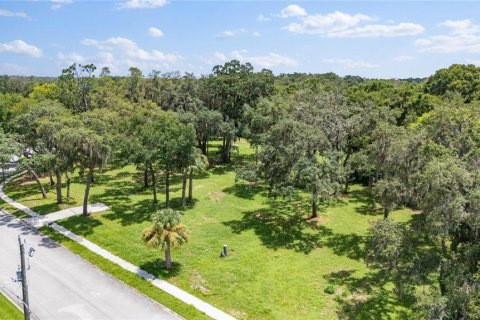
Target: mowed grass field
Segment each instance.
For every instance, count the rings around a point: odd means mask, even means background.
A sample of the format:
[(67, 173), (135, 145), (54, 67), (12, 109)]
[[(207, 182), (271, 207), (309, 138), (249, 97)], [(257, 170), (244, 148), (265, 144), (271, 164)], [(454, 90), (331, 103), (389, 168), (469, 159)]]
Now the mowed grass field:
[(21, 311), (15, 306), (0, 292), (0, 320), (19, 320), (23, 319), (23, 315)]
[[(183, 222), (191, 232), (191, 239), (187, 244), (173, 251), (174, 268), (170, 272), (162, 268), (163, 255), (161, 251), (146, 248), (141, 239), (142, 230), (150, 224), (150, 215), (155, 209), (150, 188), (143, 189), (143, 173), (132, 167), (112, 168), (96, 174), (91, 193), (90, 203), (102, 202), (110, 206), (112, 210), (86, 217), (74, 217), (64, 220), (60, 224), (159, 277), (163, 278), (240, 319), (406, 319), (409, 314), (407, 302), (399, 301), (392, 291), (392, 286), (380, 271), (368, 270), (362, 258), (366, 232), (371, 221), (383, 217), (363, 187), (355, 185), (348, 196), (322, 209), (320, 220), (307, 223), (309, 212), (308, 194), (300, 194), (292, 199), (269, 200), (266, 188), (235, 181), (235, 166), (253, 159), (252, 151), (246, 142), (240, 141), (238, 154), (233, 154), (233, 165), (225, 166), (211, 162), (212, 168), (194, 179), (194, 204), (186, 209), (180, 208), (181, 182), (177, 177), (172, 186), (172, 206), (184, 211)], [(42, 199), (34, 182), (25, 177), (13, 181), (5, 190), (9, 196), (43, 214), (82, 204), (84, 185), (76, 173), (72, 180), (72, 198), (62, 205), (55, 204), (55, 189), (49, 186), (48, 178), (42, 179), (48, 191), (48, 199)], [(391, 218), (407, 222), (414, 212), (406, 209), (393, 212)], [(229, 254), (227, 258), (219, 258), (223, 244), (228, 244)], [(159, 199), (164, 202), (164, 189), (159, 187)], [(329, 285), (334, 293), (324, 292)]]

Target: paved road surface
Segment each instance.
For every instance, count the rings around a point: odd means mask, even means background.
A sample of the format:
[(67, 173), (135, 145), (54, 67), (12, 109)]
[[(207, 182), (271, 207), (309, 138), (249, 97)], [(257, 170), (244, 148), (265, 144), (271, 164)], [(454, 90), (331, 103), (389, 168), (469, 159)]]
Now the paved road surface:
[(34, 257), (30, 259), (30, 269), (27, 274), (29, 283), (31, 309), (40, 320), (54, 319), (62, 320), (81, 319), (90, 319), (101, 320), (105, 319), (168, 320), (181, 318), (163, 306), (145, 297), (129, 287), (86, 262), (66, 249), (26, 226), (18, 220), (9, 215), (0, 212), (0, 287), (6, 286), (21, 297), (21, 287), (19, 283), (13, 283), (11, 279), (15, 274), (19, 262), (18, 241), (17, 237), (19, 233), (26, 242), (26, 252), (31, 246), (36, 250)]

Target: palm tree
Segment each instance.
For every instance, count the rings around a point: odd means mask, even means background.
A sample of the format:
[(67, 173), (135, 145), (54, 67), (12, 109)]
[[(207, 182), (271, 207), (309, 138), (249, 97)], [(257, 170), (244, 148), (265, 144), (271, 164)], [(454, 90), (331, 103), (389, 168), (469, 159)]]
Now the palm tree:
[(151, 248), (160, 248), (165, 250), (165, 266), (168, 270), (172, 268), (171, 248), (177, 247), (188, 241), (189, 233), (186, 227), (180, 223), (181, 212), (168, 208), (166, 209), (158, 210), (152, 214), (152, 225), (144, 230), (142, 237), (147, 246)]

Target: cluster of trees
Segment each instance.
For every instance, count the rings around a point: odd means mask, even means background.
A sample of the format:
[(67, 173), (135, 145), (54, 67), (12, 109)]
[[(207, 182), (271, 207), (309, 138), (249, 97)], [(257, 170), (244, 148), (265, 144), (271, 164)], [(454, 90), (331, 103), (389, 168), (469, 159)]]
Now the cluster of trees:
[[(478, 86), (480, 67), (454, 65), (421, 82), (367, 80), (350, 85), (335, 78), (323, 85), (316, 76), (295, 83), (295, 90), (291, 90), (288, 82), (279, 87), (273, 96), (260, 100), (256, 107), (246, 111), (247, 125), (246, 136), (258, 151), (256, 164), (243, 167), (237, 173), (239, 178), (251, 181), (266, 180), (273, 196), (287, 196), (299, 188), (311, 192), (311, 218), (317, 218), (319, 203), (325, 203), (348, 191), (350, 181), (355, 181), (367, 184), (371, 193), (381, 205), (384, 219), (373, 224), (368, 235), (365, 259), (370, 267), (383, 269), (395, 285), (397, 294), (402, 297), (408, 296), (416, 300), (416, 316), (421, 319), (480, 319), (480, 272), (480, 175), (480, 101)], [(408, 224), (396, 222), (390, 218), (391, 212), (398, 207), (409, 207), (419, 212), (418, 219)]]
[[(52, 185), (56, 186), (57, 202), (63, 202), (63, 176), (68, 198), (71, 175), (77, 171), (85, 183), (85, 215), (90, 185), (108, 160), (121, 165), (133, 164), (144, 174), (144, 187), (152, 189), (154, 203), (158, 203), (157, 191), (160, 174), (165, 182), (165, 207), (170, 207), (170, 181), (175, 174), (182, 178), (182, 206), (192, 201), (193, 173), (208, 166), (208, 160), (230, 163), (237, 139), (246, 138), (255, 151), (255, 160), (237, 169), (238, 178), (254, 182), (263, 181), (268, 185), (271, 197), (288, 196), (297, 190), (309, 190), (311, 209), (309, 218), (316, 219), (321, 205), (347, 193), (352, 182), (363, 183), (382, 206), (384, 219), (373, 224), (367, 241), (365, 258), (368, 265), (384, 269), (395, 284), (397, 293), (414, 297), (419, 317), (430, 319), (479, 319), (480, 202), (479, 169), (480, 141), (480, 68), (470, 65), (456, 65), (438, 71), (428, 79), (388, 80), (369, 80), (354, 76), (339, 77), (334, 74), (292, 74), (275, 76), (268, 70), (255, 71), (250, 64), (233, 60), (213, 69), (212, 73), (198, 78), (191, 74), (152, 72), (145, 77), (139, 69), (132, 67), (127, 77), (112, 77), (107, 67), (97, 72), (95, 65), (73, 65), (63, 70), (58, 79), (37, 79), (0, 78), (0, 162), (3, 169), (12, 155), (24, 154), (19, 165), (36, 179), (42, 194), (46, 196), (37, 175), (50, 175)], [(151, 246), (163, 246), (169, 251), (170, 246), (187, 240), (189, 234), (179, 223), (178, 213), (166, 210), (157, 214), (152, 227), (144, 232), (144, 241)], [(404, 205), (420, 212), (417, 223), (405, 224), (394, 222), (390, 217), (393, 210)], [(209, 141), (221, 141), (218, 150), (209, 150)], [(427, 288), (419, 295), (418, 288)]]

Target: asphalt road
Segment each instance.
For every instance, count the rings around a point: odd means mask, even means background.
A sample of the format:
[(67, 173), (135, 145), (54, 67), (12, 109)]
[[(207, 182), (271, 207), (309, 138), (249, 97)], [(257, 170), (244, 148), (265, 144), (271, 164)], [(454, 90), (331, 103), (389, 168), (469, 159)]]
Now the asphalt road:
[(30, 269), (27, 274), (29, 286), (31, 311), (41, 320), (54, 319), (62, 320), (81, 319), (92, 319), (96, 320), (111, 319), (162, 320), (183, 319), (163, 306), (147, 298), (136, 291), (98, 269), (53, 241), (27, 226), (11, 216), (0, 212), (0, 289), (12, 298), (12, 292), (21, 297), (21, 285), (12, 281), (20, 261), (17, 236), (20, 234), (26, 241), (25, 249), (27, 253), (31, 246), (36, 250), (33, 258), (29, 258)]

